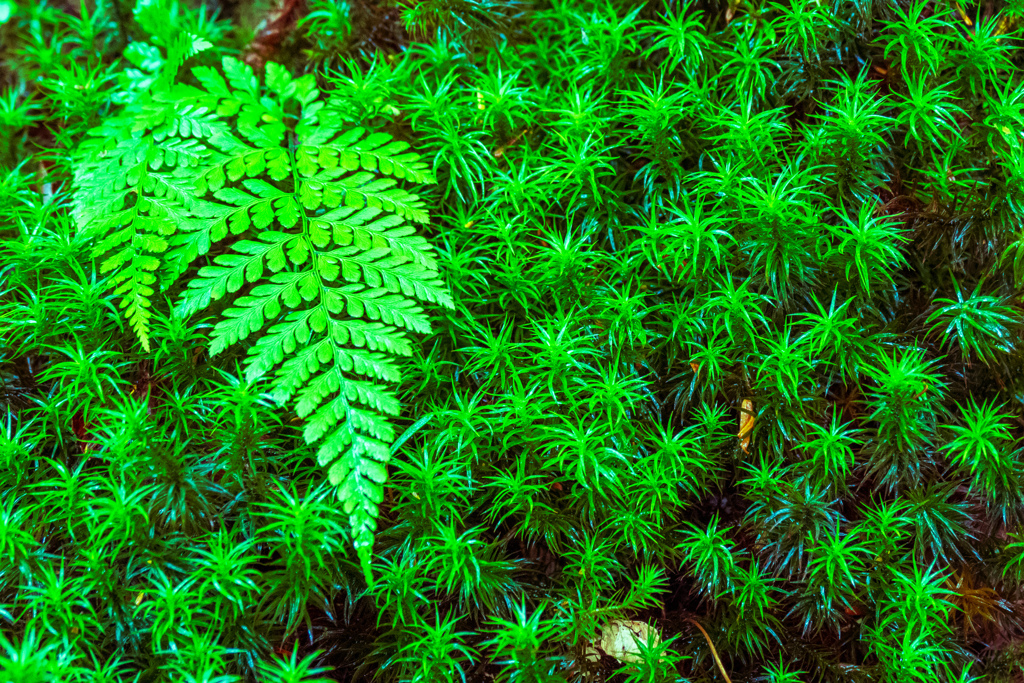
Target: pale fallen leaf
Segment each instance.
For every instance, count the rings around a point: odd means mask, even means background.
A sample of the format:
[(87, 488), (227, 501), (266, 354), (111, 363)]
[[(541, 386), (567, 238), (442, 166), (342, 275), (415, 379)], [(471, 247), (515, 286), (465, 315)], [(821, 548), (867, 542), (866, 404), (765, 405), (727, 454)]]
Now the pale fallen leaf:
[(602, 654), (610, 656), (623, 663), (637, 663), (643, 661), (640, 648), (640, 644), (651, 642), (655, 645), (662, 643), (659, 632), (644, 621), (614, 620), (604, 626), (599, 640), (595, 647), (593, 643), (587, 647), (585, 654), (588, 661), (595, 662), (599, 661)]
[(751, 433), (754, 426), (754, 409), (753, 402), (748, 399), (743, 399), (741, 406), (741, 411), (738, 435), (742, 449), (746, 452), (748, 452), (751, 438)]

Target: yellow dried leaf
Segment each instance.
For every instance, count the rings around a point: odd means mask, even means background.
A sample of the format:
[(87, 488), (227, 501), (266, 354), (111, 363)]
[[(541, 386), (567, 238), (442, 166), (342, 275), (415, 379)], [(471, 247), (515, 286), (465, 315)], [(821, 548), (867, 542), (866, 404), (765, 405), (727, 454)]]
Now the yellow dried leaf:
[(747, 452), (749, 448), (752, 430), (754, 426), (754, 409), (753, 402), (748, 399), (743, 399), (741, 406), (741, 411), (738, 435), (742, 449)]
[(973, 22), (966, 13), (961, 5), (958, 1), (954, 0), (954, 4), (957, 11), (961, 18), (968, 27), (973, 27)]

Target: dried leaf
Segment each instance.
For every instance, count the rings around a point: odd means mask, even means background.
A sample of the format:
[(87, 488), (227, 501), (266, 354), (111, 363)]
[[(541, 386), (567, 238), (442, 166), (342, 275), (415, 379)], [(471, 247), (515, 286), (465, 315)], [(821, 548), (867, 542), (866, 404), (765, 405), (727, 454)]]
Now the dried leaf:
[(750, 444), (751, 434), (755, 421), (753, 401), (747, 399), (743, 399), (741, 406), (741, 411), (738, 435), (742, 449), (748, 453)]
[(602, 654), (610, 656), (624, 663), (635, 663), (643, 661), (640, 652), (640, 644), (647, 644), (653, 636), (653, 644), (658, 644), (662, 641), (658, 631), (645, 622), (626, 620), (613, 620), (603, 627), (600, 639), (597, 644), (588, 646), (585, 654), (589, 662), (598, 662)]
[(958, 1), (954, 0), (954, 4), (958, 13), (963, 21), (968, 27), (972, 27), (973, 23), (961, 5)]

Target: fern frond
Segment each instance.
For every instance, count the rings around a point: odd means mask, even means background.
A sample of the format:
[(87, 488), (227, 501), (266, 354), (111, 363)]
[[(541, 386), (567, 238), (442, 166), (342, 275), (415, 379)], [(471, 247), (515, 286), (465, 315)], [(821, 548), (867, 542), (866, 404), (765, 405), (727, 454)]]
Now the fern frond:
[(162, 257), (176, 241), (174, 236), (181, 225), (187, 225), (201, 202), (193, 191), (197, 173), (212, 153), (208, 140), (226, 133), (227, 125), (195, 101), (193, 88), (167, 87), (132, 105), (91, 132), (91, 138), (80, 146), (74, 168), (75, 191), (72, 214), (82, 232), (103, 236), (93, 249), (93, 257), (102, 258), (101, 273), (111, 273), (115, 296), (121, 297), (120, 305), (144, 348), (148, 351), (151, 299), (159, 286), (158, 272), (164, 265)]
[[(235, 296), (212, 331), (211, 355), (254, 337), (244, 366), (248, 381), (267, 380), (280, 403), (294, 401), (297, 415), (308, 420), (303, 437), (310, 443), (322, 442), (318, 454), (350, 518), (360, 557), (366, 568), (394, 430), (390, 421), (401, 409), (391, 385), (402, 379), (393, 358), (413, 354), (406, 332), (429, 333), (430, 320), (418, 302), (453, 307), (429, 244), (404, 221), (427, 222), (427, 212), (421, 199), (398, 185), (399, 181), (433, 182), (433, 177), (407, 143), (359, 128), (345, 129), (320, 121), (323, 106), (311, 75), (294, 80), (282, 66), (268, 64), (264, 89), (249, 66), (226, 57), (222, 73), (203, 66), (192, 71), (202, 88), (175, 86), (130, 109), (96, 131), (77, 168), (76, 216), (82, 229), (102, 236), (96, 247), (134, 330), (147, 349), (151, 297), (185, 273), (194, 272), (178, 304), (180, 314), (191, 315), (230, 295)], [(227, 239), (227, 250), (192, 272), (193, 262)]]

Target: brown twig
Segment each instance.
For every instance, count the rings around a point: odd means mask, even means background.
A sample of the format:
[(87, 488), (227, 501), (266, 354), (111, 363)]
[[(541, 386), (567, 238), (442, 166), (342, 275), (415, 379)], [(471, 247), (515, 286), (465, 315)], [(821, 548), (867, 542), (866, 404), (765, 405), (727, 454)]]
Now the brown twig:
[(709, 646), (714, 660), (720, 672), (727, 683), (733, 683), (726, 672), (724, 666), (710, 637), (703, 627), (694, 619), (690, 618), (686, 618), (685, 621), (692, 623), (700, 630)]

